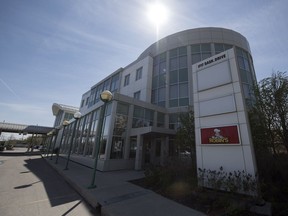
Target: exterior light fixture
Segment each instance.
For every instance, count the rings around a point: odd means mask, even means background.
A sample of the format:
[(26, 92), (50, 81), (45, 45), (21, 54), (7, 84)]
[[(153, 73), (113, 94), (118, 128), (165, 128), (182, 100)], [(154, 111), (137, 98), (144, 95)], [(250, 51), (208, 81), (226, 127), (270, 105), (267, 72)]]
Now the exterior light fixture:
[(51, 151), (50, 160), (52, 160), (54, 148), (55, 148), (56, 143), (58, 135), (58, 134), (60, 127), (56, 127), (53, 133), (54, 137), (55, 136), (52, 149)]
[(100, 117), (97, 128), (95, 147), (95, 155), (93, 172), (92, 177), (91, 183), (88, 189), (92, 189), (97, 187), (95, 183), (96, 172), (97, 168), (98, 156), (99, 155), (100, 143), (102, 135), (102, 130), (104, 121), (104, 117), (106, 108), (108, 102), (112, 100), (113, 96), (113, 95), (110, 91), (106, 90), (105, 90), (100, 94), (100, 98), (104, 103), (104, 104), (101, 108)]
[(47, 136), (51, 137), (51, 139), (50, 139), (48, 147), (46, 153), (46, 157), (48, 158), (50, 150), (51, 144), (52, 146), (53, 137), (54, 129), (48, 133), (47, 132)]
[(71, 139), (71, 142), (69, 148), (67, 159), (66, 165), (64, 170), (68, 170), (68, 166), (70, 159), (71, 152), (72, 148), (75, 135), (76, 128), (78, 120), (81, 118), (82, 114), (80, 112), (76, 112), (74, 115), (75, 122), (74, 123), (74, 127)]
[(66, 126), (70, 125), (69, 124), (69, 121), (65, 120), (65, 122), (64, 120), (62, 124), (63, 128), (62, 134), (61, 138), (58, 151), (57, 152), (55, 164), (58, 164), (58, 160), (59, 154), (61, 147), (62, 143), (65, 130)]
[(100, 94), (100, 98), (104, 103), (107, 102), (111, 101), (113, 97), (112, 93), (110, 91), (106, 90), (104, 91)]

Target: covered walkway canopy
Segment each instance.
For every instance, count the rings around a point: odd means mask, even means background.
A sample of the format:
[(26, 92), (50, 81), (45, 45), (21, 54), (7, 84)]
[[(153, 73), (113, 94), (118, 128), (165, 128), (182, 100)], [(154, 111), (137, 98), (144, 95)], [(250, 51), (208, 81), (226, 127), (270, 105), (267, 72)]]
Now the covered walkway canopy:
[(50, 132), (54, 129), (53, 127), (49, 127), (33, 125), (25, 125), (21, 124), (9, 123), (1, 122), (0, 125), (0, 135), (2, 131), (3, 132), (17, 133), (30, 134), (46, 134)]

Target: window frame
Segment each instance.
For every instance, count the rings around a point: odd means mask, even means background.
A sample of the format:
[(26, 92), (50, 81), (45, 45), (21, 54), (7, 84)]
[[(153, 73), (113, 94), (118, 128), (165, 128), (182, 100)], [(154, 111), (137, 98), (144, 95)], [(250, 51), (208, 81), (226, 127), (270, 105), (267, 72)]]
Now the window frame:
[(124, 87), (129, 85), (130, 81), (130, 74), (127, 74), (124, 78)]

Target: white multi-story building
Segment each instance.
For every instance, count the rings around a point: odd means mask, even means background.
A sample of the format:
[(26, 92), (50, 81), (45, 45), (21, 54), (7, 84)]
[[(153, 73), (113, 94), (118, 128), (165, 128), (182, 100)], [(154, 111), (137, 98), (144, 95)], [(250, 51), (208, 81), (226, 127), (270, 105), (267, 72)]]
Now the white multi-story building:
[[(57, 137), (58, 145), (61, 139), (61, 154), (67, 154), (70, 145), (72, 145), (72, 156), (76, 161), (78, 157), (88, 165), (92, 164), (95, 157), (95, 136), (97, 128), (100, 108), (103, 104), (100, 98), (100, 93), (105, 90), (113, 92), (113, 100), (107, 104), (98, 160), (98, 169), (103, 171), (125, 169), (141, 169), (147, 163), (157, 164), (161, 165), (175, 152), (174, 141), (176, 130), (179, 125), (179, 114), (187, 112), (194, 109), (193, 88), (193, 65), (202, 61), (229, 50), (235, 54), (236, 69), (241, 83), (240, 92), (243, 97), (243, 102), (247, 108), (253, 101), (252, 85), (256, 80), (249, 43), (244, 36), (232, 30), (220, 28), (198, 28), (187, 30), (170, 35), (156, 42), (149, 47), (133, 62), (127, 66), (117, 70), (93, 86), (82, 97), (79, 110), (83, 115), (77, 122), (75, 140), (70, 140), (75, 121), (65, 128), (62, 139)], [(59, 119), (56, 114), (56, 121)], [(61, 121), (56, 124), (61, 125)]]

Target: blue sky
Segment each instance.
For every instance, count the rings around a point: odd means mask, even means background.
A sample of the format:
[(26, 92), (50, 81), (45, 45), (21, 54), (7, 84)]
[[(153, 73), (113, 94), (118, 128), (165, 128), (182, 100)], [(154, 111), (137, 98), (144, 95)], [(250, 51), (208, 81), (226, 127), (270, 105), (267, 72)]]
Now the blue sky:
[(89, 90), (91, 86), (119, 68), (124, 67), (133, 61), (149, 46), (157, 40), (170, 34), (187, 29), (201, 27), (222, 27), (232, 29), (242, 34), (248, 39), (252, 52), (256, 74), (259, 80), (271, 75), (272, 71), (288, 71), (288, 39), (288, 1), (284, 0), (167, 0), (160, 1), (169, 9), (169, 16), (166, 23), (159, 27), (159, 35), (156, 34), (155, 25), (147, 19), (147, 6), (152, 0), (40, 0), (0, 0), (0, 121), (37, 125), (52, 126), (54, 121), (51, 107), (54, 102), (75, 106), (79, 106), (82, 94)]

